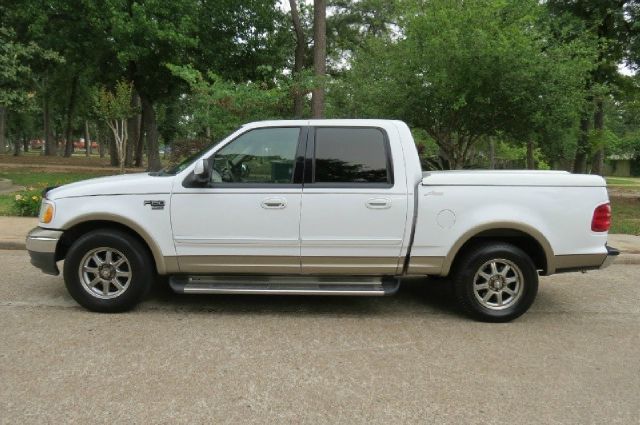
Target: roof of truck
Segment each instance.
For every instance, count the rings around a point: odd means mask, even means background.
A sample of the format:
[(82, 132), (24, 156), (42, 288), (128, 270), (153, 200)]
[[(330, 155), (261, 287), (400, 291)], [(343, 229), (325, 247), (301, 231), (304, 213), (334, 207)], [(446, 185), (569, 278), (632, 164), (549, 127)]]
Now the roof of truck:
[(398, 124), (396, 123), (404, 124), (402, 121), (385, 119), (301, 119), (297, 120), (269, 120), (252, 122), (244, 124), (243, 127), (271, 126), (304, 125), (327, 125), (350, 126), (378, 126), (386, 124)]

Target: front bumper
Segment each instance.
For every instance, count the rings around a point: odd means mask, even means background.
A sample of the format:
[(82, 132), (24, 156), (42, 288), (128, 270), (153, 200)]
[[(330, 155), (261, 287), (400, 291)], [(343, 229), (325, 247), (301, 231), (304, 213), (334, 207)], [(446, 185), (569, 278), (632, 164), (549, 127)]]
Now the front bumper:
[(31, 264), (40, 269), (46, 274), (59, 275), (59, 270), (56, 264), (56, 249), (63, 232), (57, 230), (53, 230), (36, 227), (29, 232), (26, 239), (26, 247), (31, 258)]

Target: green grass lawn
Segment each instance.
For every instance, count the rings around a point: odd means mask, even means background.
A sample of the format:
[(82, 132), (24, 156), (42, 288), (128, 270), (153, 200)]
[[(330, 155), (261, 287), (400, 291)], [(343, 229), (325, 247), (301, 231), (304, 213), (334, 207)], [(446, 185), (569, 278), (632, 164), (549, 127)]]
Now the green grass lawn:
[[(56, 186), (87, 179), (106, 175), (110, 175), (114, 173), (113, 171), (98, 171), (94, 172), (90, 171), (54, 172), (36, 168), (30, 169), (24, 167), (19, 169), (0, 169), (0, 178), (8, 179), (12, 180), (14, 184), (37, 190), (41, 190), (49, 186)], [(15, 193), (10, 193), (6, 194), (0, 194), (0, 215), (14, 215), (13, 208)]]
[(612, 197), (611, 199), (612, 213), (612, 225), (610, 233), (619, 233), (636, 235), (640, 235), (640, 198), (634, 198)]
[(640, 178), (628, 177), (607, 177), (606, 180), (608, 185), (615, 186), (640, 186)]

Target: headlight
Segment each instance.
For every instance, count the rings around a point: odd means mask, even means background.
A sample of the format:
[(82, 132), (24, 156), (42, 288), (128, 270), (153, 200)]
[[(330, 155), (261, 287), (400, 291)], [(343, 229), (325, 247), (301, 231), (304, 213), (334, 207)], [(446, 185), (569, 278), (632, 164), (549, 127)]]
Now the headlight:
[(54, 216), (55, 211), (55, 207), (54, 202), (43, 198), (41, 205), (39, 216), (39, 222), (46, 224), (51, 222)]

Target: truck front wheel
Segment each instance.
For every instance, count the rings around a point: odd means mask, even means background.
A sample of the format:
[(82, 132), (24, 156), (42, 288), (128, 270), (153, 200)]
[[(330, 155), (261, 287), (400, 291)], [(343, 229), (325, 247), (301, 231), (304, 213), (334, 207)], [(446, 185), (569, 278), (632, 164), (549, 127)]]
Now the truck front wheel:
[(530, 257), (521, 249), (511, 244), (502, 242), (477, 243), (464, 251), (454, 265), (453, 280), (455, 295), (459, 305), (464, 312), (477, 320), (489, 322), (505, 322), (513, 320), (527, 311), (535, 299), (538, 288), (538, 275), (534, 264)]
[(99, 312), (121, 312), (133, 308), (144, 296), (151, 286), (153, 275), (153, 266), (147, 250), (137, 239), (124, 232), (114, 229), (99, 229), (83, 235), (76, 240), (70, 248), (64, 261), (64, 276), (65, 284), (71, 296), (81, 305), (89, 310)]

